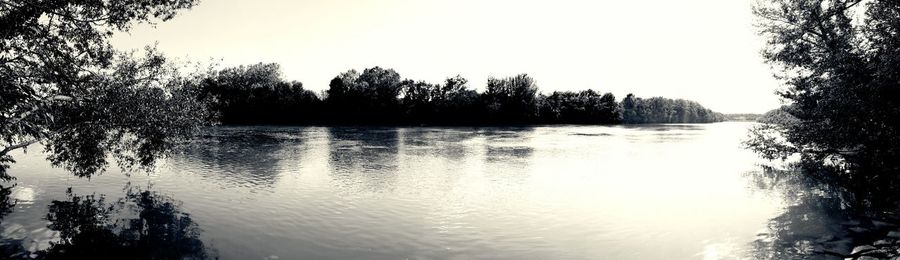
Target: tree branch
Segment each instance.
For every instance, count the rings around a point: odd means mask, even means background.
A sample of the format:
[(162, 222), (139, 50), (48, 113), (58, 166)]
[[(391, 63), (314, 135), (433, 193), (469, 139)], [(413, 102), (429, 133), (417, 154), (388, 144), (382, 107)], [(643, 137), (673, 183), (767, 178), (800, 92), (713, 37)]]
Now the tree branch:
[(33, 140), (29, 141), (9, 146), (0, 151), (0, 156), (5, 155), (9, 152), (17, 149), (24, 148), (32, 144), (39, 142), (38, 138)]

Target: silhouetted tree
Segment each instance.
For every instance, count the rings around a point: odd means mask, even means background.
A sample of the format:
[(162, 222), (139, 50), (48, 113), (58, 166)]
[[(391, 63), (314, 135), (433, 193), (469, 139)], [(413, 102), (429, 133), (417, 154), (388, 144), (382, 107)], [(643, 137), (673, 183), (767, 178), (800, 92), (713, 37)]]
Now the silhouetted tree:
[(279, 64), (271, 63), (267, 64), (259, 63), (251, 65), (228, 68), (219, 71), (203, 81), (203, 95), (201, 99), (209, 99), (213, 111), (217, 112), (222, 123), (229, 124), (296, 124), (311, 123), (316, 121), (321, 102), (314, 92), (304, 89), (302, 83), (296, 81), (286, 82), (282, 78)]
[(618, 123), (618, 105), (613, 95), (609, 93), (602, 95), (592, 90), (587, 90), (579, 92), (561, 92), (557, 91), (548, 96), (541, 96), (540, 101), (540, 118), (542, 123), (554, 124), (559, 123), (584, 124), (609, 124)]
[(432, 123), (436, 122), (438, 117), (436, 103), (436, 98), (440, 93), (440, 86), (435, 85), (422, 81), (405, 80), (401, 82), (402, 95), (401, 104), (403, 105), (405, 118), (409, 122), (428, 123)]
[(354, 70), (350, 70), (342, 73), (331, 80), (327, 93), (328, 119), (331, 122), (352, 122), (358, 119), (362, 109), (358, 106), (360, 101), (366, 98), (361, 90), (356, 83), (359, 76), (358, 72)]
[(630, 123), (628, 124), (639, 123), (644, 121), (638, 117), (639, 114), (637, 106), (638, 104), (637, 98), (633, 94), (629, 93), (623, 100), (621, 104), (622, 110), (622, 119), (624, 123)]
[(378, 67), (365, 69), (360, 75), (357, 82), (362, 91), (370, 98), (367, 106), (372, 110), (366, 110), (367, 114), (373, 114), (374, 118), (383, 120), (390, 123), (398, 117), (400, 110), (400, 103), (398, 98), (402, 90), (400, 75), (392, 69), (385, 69)]
[(444, 124), (470, 124), (483, 122), (483, 109), (480, 105), (480, 95), (474, 90), (469, 89), (467, 84), (468, 80), (458, 75), (446, 79), (443, 85), (440, 86), (438, 92), (434, 98), (438, 122)]
[(620, 107), (617, 101), (615, 96), (611, 93), (606, 93), (599, 99), (600, 105), (598, 113), (601, 118), (600, 121), (609, 124), (618, 123), (622, 121), (621, 111)]
[[(763, 56), (776, 70), (776, 74), (788, 86), (779, 95), (789, 103), (782, 111), (794, 119), (764, 124), (755, 131), (777, 133), (782, 139), (772, 139), (761, 133), (748, 142), (749, 146), (770, 159), (784, 158), (796, 153), (809, 165), (824, 166), (831, 169), (832, 179), (852, 190), (866, 191), (857, 195), (868, 199), (871, 204), (896, 208), (898, 200), (895, 192), (900, 179), (900, 121), (900, 75), (896, 72), (900, 64), (900, 2), (885, 0), (863, 1), (859, 0), (815, 1), (786, 0), (760, 3), (753, 10), (760, 19), (760, 33), (768, 40)], [(887, 197), (875, 197), (870, 194), (895, 194)]]
[(331, 81), (328, 92), (328, 103), (331, 114), (330, 121), (347, 124), (390, 124), (399, 123), (401, 111), (399, 96), (402, 90), (401, 79), (398, 73), (392, 69), (383, 69), (379, 67), (365, 69), (362, 73), (351, 70), (340, 75)]
[(172, 19), (178, 11), (192, 7), (197, 0), (87, 1), (36, 0), (5, 0), (0, 3), (0, 179), (11, 179), (5, 169), (14, 161), (9, 152), (40, 142), (50, 154), (49, 159), (54, 165), (62, 166), (80, 176), (86, 176), (104, 170), (109, 155), (114, 155), (123, 166), (148, 166), (177, 139), (188, 136), (202, 124), (203, 106), (193, 100), (196, 78), (183, 76), (151, 48), (144, 57), (115, 52), (107, 39), (116, 32), (126, 31), (137, 23), (150, 23)]
[(537, 87), (533, 79), (526, 74), (521, 74), (516, 76), (500, 79), (492, 77), (488, 79), (486, 92), (484, 94), (484, 100), (489, 118), (492, 122), (503, 123), (532, 123), (535, 119), (537, 108)]

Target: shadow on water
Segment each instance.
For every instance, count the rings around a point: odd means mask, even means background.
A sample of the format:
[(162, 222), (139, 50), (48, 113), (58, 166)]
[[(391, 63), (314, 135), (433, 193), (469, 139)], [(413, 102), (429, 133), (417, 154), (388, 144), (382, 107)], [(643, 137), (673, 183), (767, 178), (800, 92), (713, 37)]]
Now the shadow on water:
[(534, 148), (530, 143), (534, 128), (501, 128), (487, 130), (482, 133), (485, 137), (484, 152), (484, 174), (489, 178), (493, 180), (502, 181), (508, 184), (521, 184), (528, 178), (529, 174), (528, 169), (532, 162), (530, 160), (534, 153)]
[(257, 128), (245, 131), (241, 128), (220, 128), (212, 129), (193, 143), (181, 149), (182, 155), (178, 159), (183, 163), (194, 164), (200, 166), (192, 168), (208, 169), (198, 172), (202, 177), (215, 179), (218, 183), (225, 179), (225, 182), (249, 186), (256, 188), (272, 187), (277, 181), (279, 163), (286, 158), (280, 152), (291, 145), (301, 142), (302, 138), (277, 130), (261, 130)]
[(129, 187), (124, 198), (109, 203), (104, 196), (74, 194), (70, 187), (66, 192), (66, 200), (54, 200), (48, 206), (47, 227), (58, 235), (56, 241), (51, 241), (48, 248), (32, 252), (25, 249), (22, 240), (4, 239), (0, 246), (0, 251), (4, 259), (214, 259), (214, 252), (205, 246), (199, 238), (201, 231), (189, 214), (183, 212), (180, 207), (180, 202), (169, 197), (149, 190), (141, 190)]
[(534, 128), (524, 127), (522, 128), (507, 128), (489, 129), (483, 132), (486, 140), (485, 145), (485, 160), (489, 163), (511, 163), (515, 164), (522, 163), (526, 163), (534, 152), (534, 147), (528, 144), (531, 138), (530, 136), (533, 132)]
[(900, 217), (888, 214), (879, 214), (875, 217), (867, 210), (860, 210), (854, 191), (834, 186), (813, 177), (818, 175), (795, 165), (784, 168), (762, 166), (760, 170), (748, 173), (749, 180), (759, 189), (780, 194), (789, 204), (782, 213), (769, 221), (766, 232), (759, 233), (756, 240), (752, 244), (751, 257), (755, 259), (835, 259), (873, 257), (867, 259), (889, 259), (900, 255)]
[(399, 150), (399, 143), (398, 130), (393, 128), (328, 127), (329, 163), (330, 171), (334, 178), (341, 182), (343, 186), (355, 187), (375, 191), (381, 191), (390, 187), (395, 182), (398, 168), (397, 158)]
[(642, 131), (676, 131), (674, 130), (688, 131), (703, 130), (706, 126), (698, 124), (626, 124), (621, 126), (626, 129)]
[(528, 146), (493, 146), (489, 145), (486, 150), (486, 161), (490, 163), (499, 163), (503, 162), (505, 163), (525, 161), (533, 154), (535, 148)]
[(640, 143), (644, 142), (663, 143), (667, 143), (693, 140), (704, 135), (704, 131), (708, 127), (704, 125), (688, 124), (650, 124), (648, 125), (622, 125), (623, 128), (631, 131), (625, 137), (630, 141)]
[(606, 133), (571, 133), (569, 134), (573, 136), (592, 137), (604, 137), (613, 136), (612, 134)]
[(405, 153), (418, 156), (431, 156), (449, 159), (455, 161), (460, 161), (464, 159), (470, 151), (469, 146), (465, 143), (478, 135), (474, 129), (470, 128), (410, 128), (403, 129), (402, 140), (405, 149)]

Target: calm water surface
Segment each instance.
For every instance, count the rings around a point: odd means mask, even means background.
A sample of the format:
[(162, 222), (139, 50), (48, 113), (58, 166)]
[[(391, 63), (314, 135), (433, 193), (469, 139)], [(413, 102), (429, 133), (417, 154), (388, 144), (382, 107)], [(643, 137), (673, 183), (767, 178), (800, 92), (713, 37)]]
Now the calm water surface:
[(203, 242), (223, 259), (613, 259), (726, 259), (747, 257), (752, 243), (772, 219), (785, 210), (782, 197), (758, 189), (747, 174), (759, 170), (757, 156), (739, 147), (750, 123), (719, 123), (702, 125), (604, 126), (566, 126), (511, 128), (226, 127), (214, 129), (197, 142), (161, 163), (154, 174), (132, 173), (130, 177), (113, 167), (102, 175), (83, 180), (50, 166), (36, 149), (17, 156), (11, 173), (19, 178), (13, 196), (19, 200), (18, 208), (0, 224), (4, 237), (22, 238), (30, 251), (43, 248), (59, 235), (47, 228), (47, 205), (53, 200), (64, 200), (68, 186), (77, 194), (102, 194), (111, 198), (121, 197), (127, 185), (145, 187), (181, 201), (181, 208), (199, 225)]

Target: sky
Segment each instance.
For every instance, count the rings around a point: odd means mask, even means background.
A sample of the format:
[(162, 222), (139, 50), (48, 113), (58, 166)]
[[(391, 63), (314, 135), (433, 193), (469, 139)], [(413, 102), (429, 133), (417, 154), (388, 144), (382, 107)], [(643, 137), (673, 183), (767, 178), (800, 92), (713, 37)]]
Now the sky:
[(503, 77), (526, 73), (533, 77), (542, 92), (591, 89), (613, 93), (620, 99), (630, 92), (641, 97), (661, 96), (694, 100), (713, 110), (726, 113), (763, 113), (780, 105), (774, 92), (781, 87), (759, 54), (764, 42), (756, 33), (750, 0), (639, 0), (635, 1), (577, 0), (530, 1), (516, 0), (201, 0), (199, 5), (172, 20), (152, 26), (138, 26), (129, 32), (116, 35), (111, 42), (120, 49), (138, 49), (155, 44), (161, 52), (184, 61), (215, 62), (223, 67), (264, 62), (280, 63), (285, 80), (301, 80), (305, 88), (317, 91), (327, 89), (328, 82), (342, 71), (378, 66), (395, 69), (404, 78), (440, 83), (447, 77), (461, 75), (469, 80), (470, 87), (483, 91), (488, 77)]

